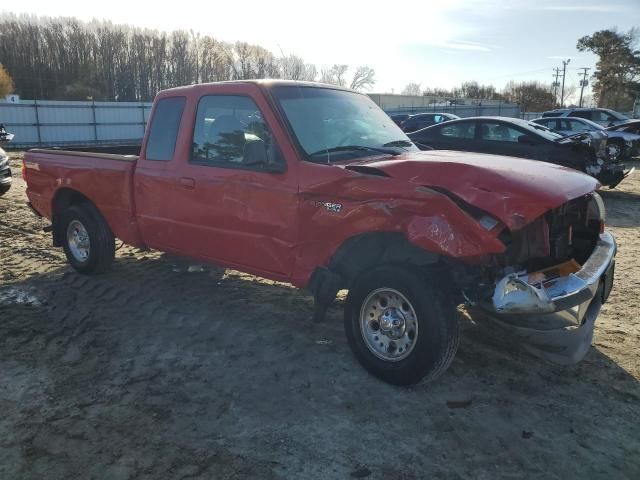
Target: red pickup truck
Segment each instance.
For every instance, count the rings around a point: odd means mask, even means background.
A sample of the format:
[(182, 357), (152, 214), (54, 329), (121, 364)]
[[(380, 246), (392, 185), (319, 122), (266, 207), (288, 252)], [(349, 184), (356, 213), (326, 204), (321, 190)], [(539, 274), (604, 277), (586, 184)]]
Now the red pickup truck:
[(239, 81), (181, 87), (161, 92), (156, 98), (139, 157), (33, 149), (25, 155), (23, 172), (30, 204), (37, 213), (50, 219), (54, 245), (63, 247), (73, 268), (84, 274), (105, 271), (114, 259), (114, 239), (244, 271), (309, 289), (316, 299), (316, 318), (320, 320), (340, 289), (349, 289), (344, 316), (347, 340), (358, 360), (373, 374), (394, 384), (410, 384), (437, 377), (452, 361), (459, 341), (459, 319), (455, 306), (466, 303), (515, 335), (535, 354), (561, 364), (579, 361), (589, 349), (596, 318), (612, 287), (616, 243), (604, 229), (605, 213), (594, 178), (564, 167), (508, 157), (447, 151), (419, 151), (393, 121), (364, 94), (332, 86), (286, 81)]

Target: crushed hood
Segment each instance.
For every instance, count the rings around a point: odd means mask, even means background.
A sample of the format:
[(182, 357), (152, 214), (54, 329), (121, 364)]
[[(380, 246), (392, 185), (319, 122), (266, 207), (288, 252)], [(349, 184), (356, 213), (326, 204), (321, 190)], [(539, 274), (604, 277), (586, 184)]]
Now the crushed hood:
[(546, 212), (576, 198), (594, 191), (599, 186), (596, 179), (575, 170), (544, 162), (504, 156), (452, 151), (423, 151), (408, 153), (382, 160), (373, 159), (347, 165), (347, 169), (359, 170), (358, 166), (366, 166), (369, 171), (376, 169), (391, 177), (421, 186), (443, 189), (468, 203), (493, 215), (511, 229), (521, 228)]

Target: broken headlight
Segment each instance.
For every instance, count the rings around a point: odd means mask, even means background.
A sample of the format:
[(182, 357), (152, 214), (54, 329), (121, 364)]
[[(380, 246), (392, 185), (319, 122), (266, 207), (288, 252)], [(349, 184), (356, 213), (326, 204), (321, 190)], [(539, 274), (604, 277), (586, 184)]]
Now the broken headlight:
[(587, 210), (587, 222), (589, 223), (596, 222), (600, 224), (598, 226), (600, 233), (604, 232), (604, 227), (606, 219), (606, 211), (603, 199), (596, 191), (591, 194), (591, 199), (589, 202)]

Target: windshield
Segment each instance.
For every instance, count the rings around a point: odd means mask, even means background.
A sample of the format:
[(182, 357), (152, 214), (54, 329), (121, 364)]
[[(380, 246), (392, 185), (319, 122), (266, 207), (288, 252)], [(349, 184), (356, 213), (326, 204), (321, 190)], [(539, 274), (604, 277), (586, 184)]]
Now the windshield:
[(271, 89), (308, 161), (326, 163), (389, 153), (397, 153), (409, 150), (418, 150), (395, 122), (366, 95), (348, 91), (325, 88), (301, 86), (279, 86)]

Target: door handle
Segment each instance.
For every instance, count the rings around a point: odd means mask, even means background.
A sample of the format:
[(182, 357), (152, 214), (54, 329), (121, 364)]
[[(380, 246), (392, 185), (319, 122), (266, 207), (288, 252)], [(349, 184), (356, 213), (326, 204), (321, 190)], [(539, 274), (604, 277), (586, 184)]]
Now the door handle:
[(180, 177), (179, 180), (180, 185), (187, 189), (194, 189), (195, 187), (195, 179), (187, 177)]

